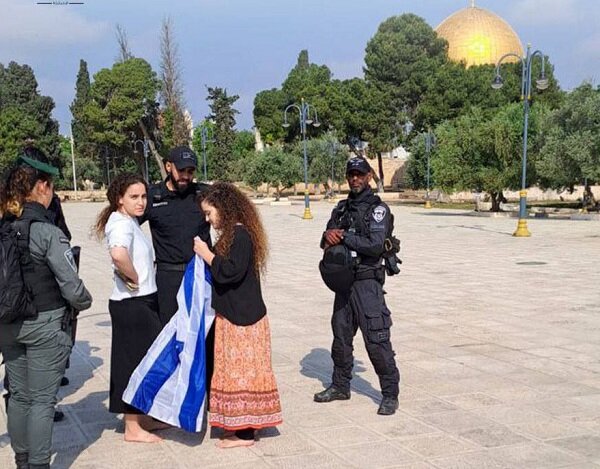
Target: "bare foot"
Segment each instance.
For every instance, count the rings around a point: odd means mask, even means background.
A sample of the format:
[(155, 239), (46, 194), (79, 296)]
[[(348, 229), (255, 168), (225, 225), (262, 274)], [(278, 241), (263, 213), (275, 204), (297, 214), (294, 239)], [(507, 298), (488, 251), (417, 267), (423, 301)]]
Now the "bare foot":
[(150, 443), (157, 443), (163, 441), (162, 438), (147, 431), (143, 430), (140, 430), (135, 432), (125, 433), (124, 440), (127, 442)]
[(243, 440), (235, 436), (222, 439), (216, 443), (216, 446), (222, 449), (226, 449), (240, 447), (248, 447), (254, 445), (254, 440)]

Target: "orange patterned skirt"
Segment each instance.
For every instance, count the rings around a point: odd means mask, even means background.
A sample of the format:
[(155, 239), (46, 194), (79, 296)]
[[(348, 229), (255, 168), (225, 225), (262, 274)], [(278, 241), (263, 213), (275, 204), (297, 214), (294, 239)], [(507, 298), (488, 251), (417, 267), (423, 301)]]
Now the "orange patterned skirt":
[(281, 405), (271, 362), (271, 348), (269, 323), (266, 315), (258, 322), (249, 326), (238, 326), (230, 322), (218, 313), (215, 319), (215, 338), (214, 371), (211, 382), (209, 407), (210, 411), (209, 425), (231, 430), (250, 428), (258, 429), (275, 426), (282, 423)]

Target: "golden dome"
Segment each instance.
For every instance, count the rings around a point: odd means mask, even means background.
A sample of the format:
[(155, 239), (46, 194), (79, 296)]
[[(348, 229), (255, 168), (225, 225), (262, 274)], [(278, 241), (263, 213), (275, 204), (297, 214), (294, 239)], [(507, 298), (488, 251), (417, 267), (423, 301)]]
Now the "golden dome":
[[(488, 10), (476, 7), (473, 0), (471, 6), (455, 13), (444, 20), (436, 29), (437, 34), (448, 41), (449, 45), (448, 55), (451, 60), (458, 61), (465, 61), (467, 66), (487, 64), (495, 64), (506, 53), (516, 53), (523, 57), (523, 48), (519, 38), (510, 25), (500, 17)], [(517, 62), (515, 57), (507, 57), (506, 62)]]

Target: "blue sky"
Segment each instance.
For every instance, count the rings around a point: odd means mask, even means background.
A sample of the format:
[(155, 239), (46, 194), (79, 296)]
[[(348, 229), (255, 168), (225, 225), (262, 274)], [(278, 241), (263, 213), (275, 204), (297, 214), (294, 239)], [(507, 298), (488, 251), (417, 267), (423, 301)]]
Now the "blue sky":
[[(157, 71), (159, 60), (159, 35), (162, 19), (169, 15), (173, 20), (182, 63), (186, 103), (196, 123), (207, 115), (206, 85), (226, 87), (230, 94), (238, 94), (238, 129), (249, 129), (252, 125), (252, 102), (257, 91), (279, 86), (295, 63), (300, 49), (308, 49), (311, 62), (327, 65), (338, 79), (362, 76), (364, 49), (380, 23), (390, 16), (411, 12), (421, 16), (434, 27), (450, 14), (469, 5), (469, 0), (148, 0), (83, 0), (85, 5), (37, 5), (35, 0), (0, 0), (0, 62), (6, 64), (12, 60), (33, 66), (42, 94), (53, 96), (56, 103), (54, 114), (61, 124), (61, 132), (67, 134), (70, 117), (69, 107), (74, 95), (74, 86), (80, 58), (85, 59), (92, 75), (102, 68), (111, 66), (118, 53), (114, 27), (118, 22), (126, 29), (133, 55), (147, 59)], [(586, 79), (600, 85), (600, 0), (477, 0), (476, 5), (496, 12), (509, 22), (525, 44), (529, 42), (549, 56), (556, 68), (555, 73), (564, 89), (571, 89)]]

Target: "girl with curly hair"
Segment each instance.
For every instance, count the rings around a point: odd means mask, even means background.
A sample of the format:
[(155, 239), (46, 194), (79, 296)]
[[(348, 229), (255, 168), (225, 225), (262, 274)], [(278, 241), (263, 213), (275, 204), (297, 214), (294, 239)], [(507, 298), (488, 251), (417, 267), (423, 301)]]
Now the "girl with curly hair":
[(260, 286), (260, 274), (265, 272), (267, 253), (267, 238), (258, 213), (253, 203), (234, 185), (227, 183), (216, 183), (201, 195), (200, 206), (207, 220), (217, 232), (219, 236), (213, 250), (199, 238), (195, 239), (194, 250), (209, 265), (212, 276), (212, 305), (216, 312), (215, 327), (215, 354), (214, 373), (211, 380), (209, 406), (210, 414), (209, 423), (224, 430), (223, 436), (216, 446), (223, 448), (253, 445), (255, 430), (278, 425), (282, 422), (280, 399), (271, 364), (271, 349), (269, 324)]
[(123, 413), (125, 426), (124, 441), (152, 443), (162, 441), (160, 437), (149, 432), (168, 427), (161, 422), (157, 422), (122, 400), (123, 393), (133, 372), (145, 355), (162, 328), (158, 312), (158, 301), (154, 267), (154, 252), (151, 242), (141, 230), (137, 220), (145, 211), (147, 200), (147, 186), (143, 178), (136, 174), (124, 173), (116, 177), (109, 186), (107, 193), (109, 205), (102, 210), (97, 219), (95, 229), (98, 238), (106, 238), (114, 270), (114, 286), (109, 302), (112, 330), (109, 411), (113, 413)]

